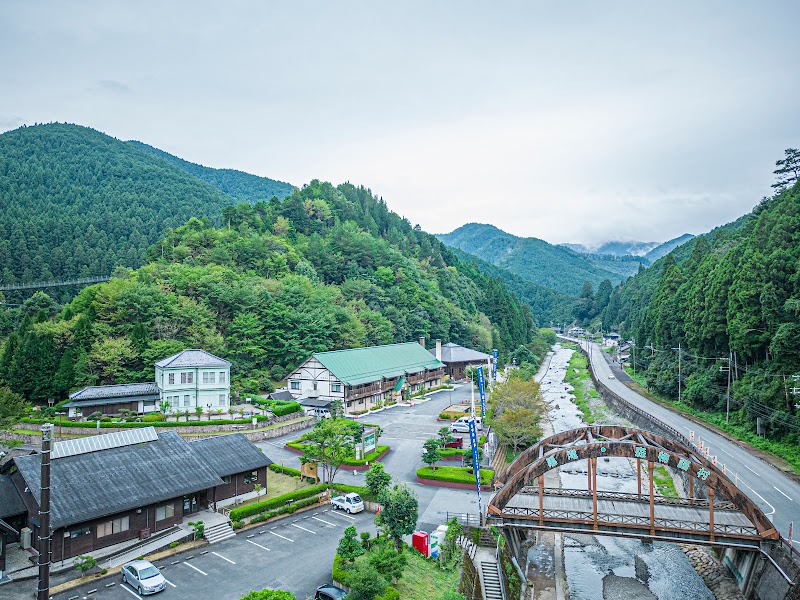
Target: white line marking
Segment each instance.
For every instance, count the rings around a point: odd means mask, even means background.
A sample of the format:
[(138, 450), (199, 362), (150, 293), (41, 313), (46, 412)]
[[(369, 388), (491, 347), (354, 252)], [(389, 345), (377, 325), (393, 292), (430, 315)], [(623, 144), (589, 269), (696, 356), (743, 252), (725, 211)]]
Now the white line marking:
[[(165, 578), (165, 581), (166, 583), (174, 588), (178, 587), (170, 581)], [(163, 573), (162, 576), (163, 578)]]
[(749, 489), (755, 494), (773, 510), (769, 513), (765, 513), (767, 517), (774, 515), (777, 510), (762, 496), (747, 484), (739, 477), (739, 482)]
[(294, 542), (295, 541), (291, 539), (271, 531), (269, 533), (273, 535), (281, 538), (290, 542)]
[(746, 465), (742, 465), (754, 474), (759, 477), (761, 476), (755, 471)]
[(230, 563), (230, 564), (237, 564), (233, 561), (221, 555), (216, 552), (212, 551), (211, 553), (224, 560)]
[(774, 486), (773, 487), (774, 489), (783, 495), (788, 499), (792, 502), (792, 498), (790, 497), (778, 488)]
[(336, 524), (330, 522), (323, 519), (321, 519), (317, 517), (311, 517), (311, 518), (324, 523), (330, 526), (336, 527)]
[(250, 540), (245, 540), (248, 542), (259, 547), (260, 548), (267, 551), (270, 551), (270, 549), (264, 546)]
[(352, 520), (356, 520), (355, 517), (345, 514), (341, 514), (335, 510), (331, 510), (329, 514), (340, 517), (345, 518)]
[(140, 596), (126, 585), (125, 583), (124, 583), (120, 585), (120, 587), (140, 600), (143, 600), (141, 596)]
[(301, 526), (294, 524), (290, 524), (293, 526), (300, 529), (313, 534), (316, 535), (316, 532), (313, 531), (305, 528)]
[(187, 562), (184, 562), (183, 564), (191, 568), (205, 576), (208, 576), (206, 575), (208, 574)]

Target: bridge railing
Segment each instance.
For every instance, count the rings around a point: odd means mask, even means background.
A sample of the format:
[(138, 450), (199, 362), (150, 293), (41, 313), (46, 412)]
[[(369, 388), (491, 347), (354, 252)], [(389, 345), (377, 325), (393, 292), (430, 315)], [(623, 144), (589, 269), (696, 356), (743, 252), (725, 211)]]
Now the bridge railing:
[[(696, 498), (692, 499), (668, 496), (654, 496), (653, 500), (655, 504), (660, 504), (678, 506), (686, 506), (702, 508), (708, 508), (710, 503), (707, 499)], [(649, 503), (649, 497), (644, 494), (640, 496), (634, 493), (630, 493), (607, 491), (598, 491), (596, 495), (599, 500), (641, 501), (645, 498)], [(542, 488), (545, 495), (566, 497), (593, 498), (593, 492), (589, 490), (554, 488)], [(738, 510), (734, 503), (725, 501), (714, 501), (714, 510)], [(519, 493), (525, 495), (538, 495), (538, 487), (532, 486), (525, 486)]]

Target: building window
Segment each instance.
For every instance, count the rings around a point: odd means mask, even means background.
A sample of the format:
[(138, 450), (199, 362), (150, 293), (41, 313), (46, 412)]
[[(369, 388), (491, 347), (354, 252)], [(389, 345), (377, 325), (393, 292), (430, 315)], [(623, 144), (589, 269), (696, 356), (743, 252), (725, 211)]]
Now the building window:
[(97, 538), (99, 538), (129, 530), (129, 516), (125, 516), (107, 522), (101, 523), (97, 525)]
[(211, 384), (215, 383), (216, 373), (214, 372), (204, 372), (203, 375), (202, 379), (204, 384), (213, 383)]
[(258, 481), (258, 472), (256, 471), (252, 471), (249, 475), (245, 475), (244, 478), (244, 483), (246, 484), (250, 484)]
[(359, 404), (364, 404), (364, 399), (360, 399), (359, 402)]
[(193, 382), (193, 372), (182, 372), (181, 375), (181, 383), (184, 384), (192, 384)]
[(334, 392), (341, 392), (341, 383), (332, 383), (331, 386), (331, 391)]
[(70, 530), (65, 536), (73, 539), (81, 536), (91, 534), (91, 527), (83, 527), (75, 529)]
[(174, 517), (175, 513), (175, 508), (174, 504), (165, 504), (167, 505), (158, 506), (156, 509), (156, 521), (162, 521)]
[(175, 382), (175, 373), (169, 373), (168, 376), (168, 383), (170, 384), (174, 384)]
[(291, 381), (290, 384), (290, 389), (295, 390), (300, 390), (300, 382), (298, 381)]
[(219, 375), (219, 383), (225, 383), (226, 381), (226, 373), (224, 372), (220, 372)]
[(190, 405), (190, 396), (188, 395), (184, 395), (184, 407), (189, 407)]
[(224, 394), (220, 394), (219, 397), (219, 405), (221, 406), (225, 406), (226, 404), (226, 395)]
[(229, 484), (232, 482), (232, 478), (231, 475), (227, 475), (227, 476), (222, 477), (222, 479), (225, 484)]

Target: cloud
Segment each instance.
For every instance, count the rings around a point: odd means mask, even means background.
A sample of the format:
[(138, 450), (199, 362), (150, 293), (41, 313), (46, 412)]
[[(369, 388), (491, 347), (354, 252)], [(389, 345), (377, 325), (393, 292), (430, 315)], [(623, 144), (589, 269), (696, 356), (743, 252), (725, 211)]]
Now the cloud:
[(131, 88), (119, 81), (113, 80), (101, 80), (96, 83), (95, 89), (101, 91), (117, 94), (125, 95), (133, 93), (132, 92)]

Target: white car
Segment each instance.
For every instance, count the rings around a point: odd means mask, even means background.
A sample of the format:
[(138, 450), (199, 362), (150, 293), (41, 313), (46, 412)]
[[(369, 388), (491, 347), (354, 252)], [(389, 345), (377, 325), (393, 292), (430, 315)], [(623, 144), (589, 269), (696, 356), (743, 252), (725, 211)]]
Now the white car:
[(344, 510), (347, 514), (362, 512), (364, 509), (363, 499), (356, 493), (349, 493), (341, 496), (332, 497), (330, 501), (331, 506)]
[(160, 572), (158, 568), (148, 561), (142, 560), (136, 560), (124, 565), (121, 570), (123, 584), (126, 583), (136, 590), (139, 595), (144, 595), (156, 593), (165, 589), (166, 585), (166, 581)]
[(615, 379), (615, 378), (614, 374), (609, 374), (608, 377), (610, 379)]
[[(465, 433), (469, 433), (469, 421), (472, 417), (462, 417), (457, 420), (451, 424), (450, 429), (451, 432)], [(476, 430), (479, 431), (483, 430), (482, 421), (481, 417), (475, 417), (476, 425)]]

